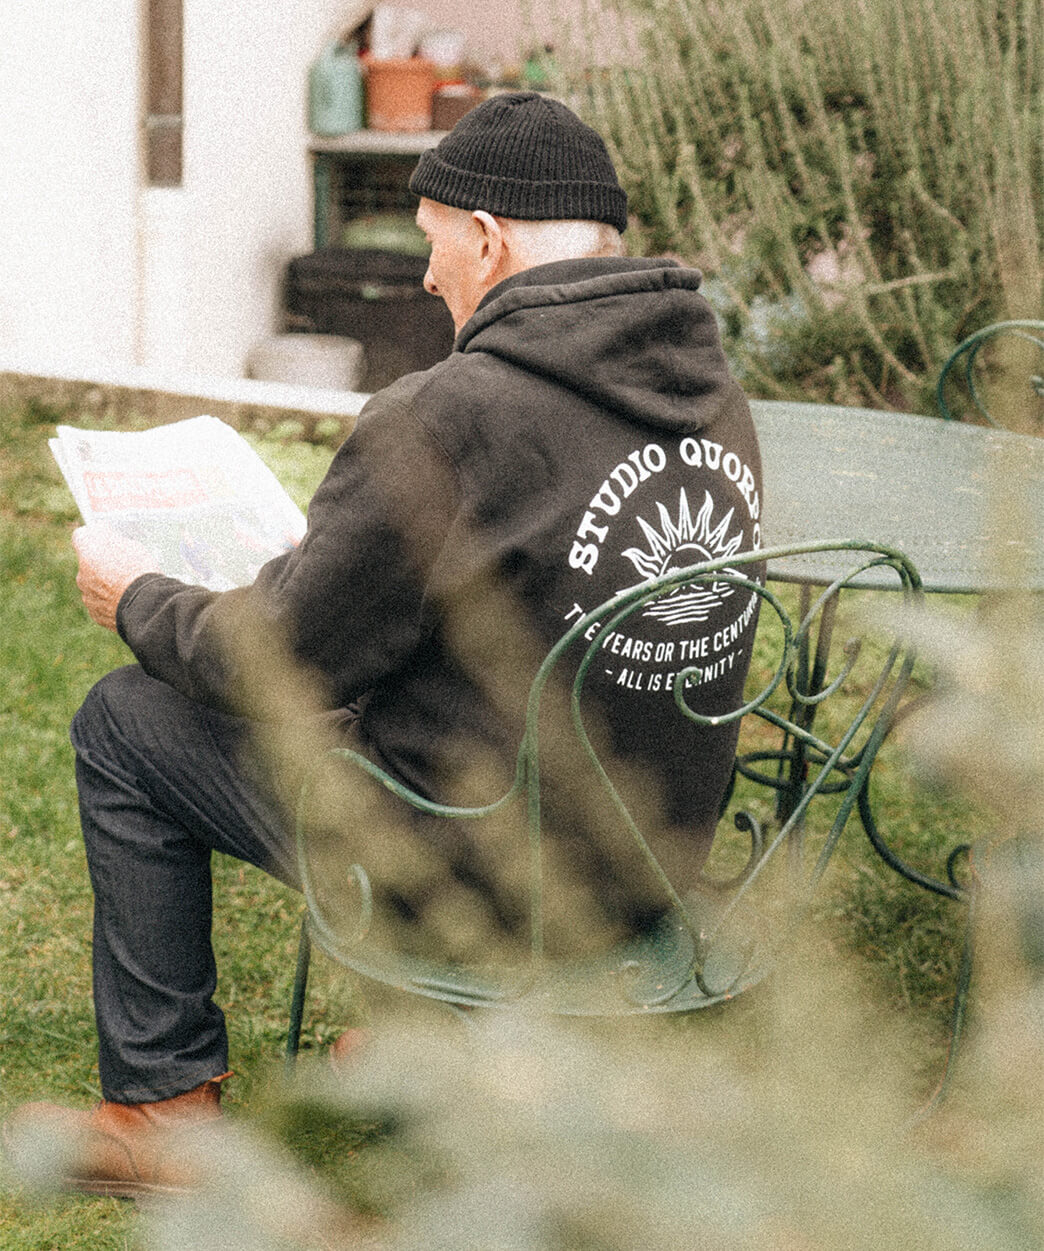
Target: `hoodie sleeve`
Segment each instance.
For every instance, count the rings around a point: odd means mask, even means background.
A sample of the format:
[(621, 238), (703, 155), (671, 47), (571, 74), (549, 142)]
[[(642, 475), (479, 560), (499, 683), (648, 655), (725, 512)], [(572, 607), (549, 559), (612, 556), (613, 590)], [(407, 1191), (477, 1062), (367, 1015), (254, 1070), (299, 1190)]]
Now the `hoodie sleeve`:
[(424, 605), (428, 574), (440, 555), (459, 507), (455, 473), (443, 451), (406, 407), (383, 393), (369, 402), (351, 436), (343, 443), (309, 507), (307, 532), (297, 548), (266, 563), (251, 586), (218, 593), (152, 573), (134, 581), (121, 598), (117, 615), (117, 630), (145, 671), (198, 701), (233, 712), (245, 711), (245, 669), (251, 662), (240, 642), (260, 630), (273, 632), (288, 645), (292, 656), (322, 678), (331, 706), (343, 706), (404, 664), (431, 630)]

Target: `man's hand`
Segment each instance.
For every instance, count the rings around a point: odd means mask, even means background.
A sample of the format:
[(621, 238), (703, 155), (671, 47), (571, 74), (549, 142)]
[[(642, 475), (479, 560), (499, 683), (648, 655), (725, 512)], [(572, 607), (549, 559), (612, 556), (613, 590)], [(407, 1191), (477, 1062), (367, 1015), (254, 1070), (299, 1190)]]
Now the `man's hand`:
[(95, 522), (73, 531), (72, 541), (79, 559), (79, 569), (76, 582), (89, 615), (98, 624), (115, 632), (117, 607), (125, 589), (141, 574), (157, 571), (156, 561), (151, 552), (141, 544), (124, 536), (105, 523)]

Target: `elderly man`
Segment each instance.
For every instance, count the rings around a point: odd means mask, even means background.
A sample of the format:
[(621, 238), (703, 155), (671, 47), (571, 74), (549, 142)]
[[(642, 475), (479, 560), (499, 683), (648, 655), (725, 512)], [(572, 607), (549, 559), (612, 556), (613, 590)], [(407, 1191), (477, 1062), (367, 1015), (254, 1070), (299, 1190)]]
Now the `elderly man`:
[[(434, 799), (477, 799), (469, 764), (480, 751), (513, 755), (523, 714), (495, 697), (485, 679), (498, 657), (522, 668), (521, 691), (533, 672), (510, 640), (504, 603), (543, 648), (578, 617), (622, 589), (666, 570), (760, 545), (760, 465), (748, 405), (729, 373), (698, 273), (668, 261), (625, 258), (626, 199), (602, 139), (563, 105), (533, 92), (491, 97), (421, 158), (411, 181), (432, 253), (424, 287), (447, 303), (458, 332), (451, 356), (428, 371), (405, 376), (371, 399), (314, 496), (300, 547), (266, 564), (252, 586), (218, 594), (160, 575), (137, 548), (87, 526), (75, 535), (83, 600), (95, 621), (119, 632), (138, 661), (96, 684), (72, 723), (83, 828), (95, 901), (94, 986), (103, 1102), (90, 1113), (27, 1104), (19, 1119), (79, 1133), (80, 1150), (68, 1180), (85, 1190), (126, 1196), (177, 1182), (155, 1143), (163, 1126), (216, 1116), (229, 1058), (210, 941), (212, 850), (230, 854), (296, 884), (296, 866), (286, 821), (252, 749), (243, 701), (252, 659), (227, 645), (249, 625), (271, 631), (317, 682), (330, 715), (361, 704), (350, 730), (356, 746), (404, 782)], [(606, 661), (590, 678), (612, 747), (627, 764), (660, 761), (661, 774), (644, 799), (664, 806), (666, 825), (685, 832), (669, 854), (695, 875), (709, 847), (736, 746), (732, 729), (689, 725), (685, 741), (670, 694), (672, 675), (692, 662), (704, 665), (701, 695), (712, 713), (737, 705), (749, 659), (756, 615), (753, 597), (721, 585), (668, 606), (605, 644)], [(387, 894), (403, 916), (420, 917), (443, 889), (465, 885), (481, 897), (491, 931), (512, 932), (525, 924), (524, 911), (477, 835), (448, 846), (433, 834), (432, 878)], [(650, 906), (630, 869), (615, 872), (578, 819), (563, 842), (563, 857), (593, 872), (605, 914), (632, 929), (648, 920)], [(460, 622), (485, 645), (481, 659), (461, 654)]]

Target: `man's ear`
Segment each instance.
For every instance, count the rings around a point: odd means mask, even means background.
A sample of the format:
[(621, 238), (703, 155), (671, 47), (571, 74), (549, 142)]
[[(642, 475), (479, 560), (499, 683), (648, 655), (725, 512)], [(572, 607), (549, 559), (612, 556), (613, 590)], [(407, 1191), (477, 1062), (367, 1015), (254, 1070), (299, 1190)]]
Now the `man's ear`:
[(482, 239), (479, 263), (479, 273), (484, 282), (491, 283), (500, 272), (502, 264), (506, 261), (508, 249), (506, 236), (502, 223), (492, 215), (483, 210), (475, 210), (471, 215), (481, 233)]

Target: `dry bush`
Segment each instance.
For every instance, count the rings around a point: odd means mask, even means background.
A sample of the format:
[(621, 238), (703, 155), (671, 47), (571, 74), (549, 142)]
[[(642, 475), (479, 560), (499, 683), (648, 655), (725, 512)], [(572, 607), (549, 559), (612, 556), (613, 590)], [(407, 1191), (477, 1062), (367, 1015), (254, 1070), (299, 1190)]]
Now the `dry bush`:
[[(632, 247), (645, 253), (673, 253), (706, 269), (706, 292), (722, 318), (729, 352), (748, 389), (759, 394), (934, 411), (930, 386), (953, 345), (992, 320), (1041, 317), (1044, 251), (1044, 6), (1033, 0), (744, 0), (728, 5), (700, 0), (598, 0), (556, 54), (557, 84), (608, 139), (632, 203)], [(591, 70), (592, 46), (602, 67)]]

